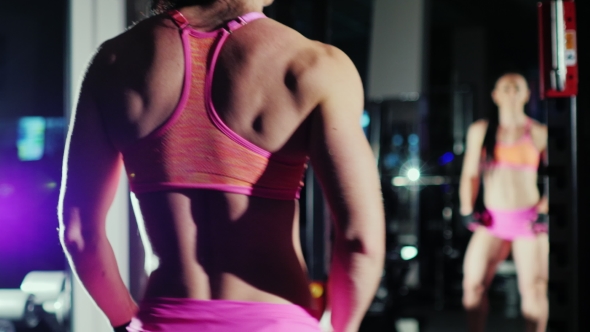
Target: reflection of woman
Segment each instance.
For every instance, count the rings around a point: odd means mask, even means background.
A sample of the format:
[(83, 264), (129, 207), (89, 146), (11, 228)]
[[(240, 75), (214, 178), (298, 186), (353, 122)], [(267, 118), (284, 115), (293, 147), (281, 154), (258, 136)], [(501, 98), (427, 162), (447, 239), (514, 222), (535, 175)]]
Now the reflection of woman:
[[(547, 288), (548, 270), (548, 238), (546, 232), (546, 215), (548, 208), (546, 197), (541, 198), (537, 186), (537, 172), (542, 153), (546, 149), (547, 127), (524, 115), (524, 107), (529, 99), (530, 94), (525, 78), (518, 74), (510, 73), (499, 78), (492, 93), (492, 97), (499, 111), (487, 121), (481, 119), (470, 126), (467, 137), (467, 144), (460, 185), (461, 213), (467, 226), (474, 231), (466, 252), (464, 263), (463, 304), (468, 314), (469, 331), (483, 331), (488, 307), (486, 292), (491, 282), (498, 264), (505, 259), (511, 251), (517, 271), (522, 313), (527, 322), (527, 331), (545, 331), (548, 312)], [(485, 213), (475, 218), (473, 208), (480, 181), (480, 175), (483, 175)]]
[[(60, 210), (62, 240), (80, 280), (113, 325), (131, 331), (319, 331), (318, 322), (309, 309), (312, 304), (298, 232), (300, 184), (308, 157), (324, 189), (336, 222), (333, 262), (330, 272), (331, 316), (335, 331), (356, 331), (377, 287), (384, 260), (384, 220), (378, 176), (370, 148), (358, 123), (363, 107), (362, 83), (351, 61), (338, 49), (312, 41), (261, 14), (263, 7), (272, 0), (159, 0), (160, 15), (147, 19), (103, 45), (88, 69), (69, 136)], [(145, 297), (138, 309), (119, 276), (113, 253), (105, 234), (105, 220), (123, 164), (139, 203), (150, 241), (161, 266), (150, 275)]]

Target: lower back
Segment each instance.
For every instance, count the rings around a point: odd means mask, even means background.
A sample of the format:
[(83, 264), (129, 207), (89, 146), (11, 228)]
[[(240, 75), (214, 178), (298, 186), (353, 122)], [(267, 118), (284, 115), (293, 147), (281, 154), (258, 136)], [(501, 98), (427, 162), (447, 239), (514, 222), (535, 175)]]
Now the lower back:
[(266, 199), (206, 190), (192, 190), (173, 192), (160, 192), (138, 195), (144, 222), (152, 247), (160, 262), (158, 269), (150, 275), (145, 297), (184, 297), (204, 300), (217, 299), (279, 303), (292, 303), (309, 307), (310, 299), (304, 261), (299, 242), (299, 229), (298, 202)]

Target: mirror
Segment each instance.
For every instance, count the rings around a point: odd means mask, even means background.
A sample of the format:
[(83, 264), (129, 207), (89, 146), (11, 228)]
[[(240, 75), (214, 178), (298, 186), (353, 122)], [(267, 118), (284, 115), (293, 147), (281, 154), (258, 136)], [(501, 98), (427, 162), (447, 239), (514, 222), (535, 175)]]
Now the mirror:
[[(478, 284), (469, 279), (486, 270), (490, 278), (487, 289), (489, 312), (486, 325), (489, 331), (524, 331), (527, 324), (521, 311), (523, 300), (519, 291), (518, 270), (512, 244), (495, 236), (498, 247), (493, 248), (463, 226), (461, 216), (460, 183), (468, 129), (475, 120), (488, 118), (499, 110), (490, 97), (496, 81), (504, 72), (516, 71), (524, 76), (530, 90), (530, 99), (525, 108), (528, 117), (539, 123), (535, 128), (542, 128), (546, 120), (546, 106), (540, 101), (539, 88), (537, 17), (536, 1), (498, 1), (484, 4), (458, 0), (434, 0), (421, 2), (374, 1), (373, 25), (368, 84), (368, 99), (381, 114), (379, 167), (381, 171), (386, 206), (393, 206), (387, 219), (390, 242), (386, 283), (382, 284), (382, 298), (375, 302), (393, 303), (386, 315), (387, 306), (378, 306), (367, 317), (365, 330), (391, 331), (392, 320), (398, 331), (467, 331), (468, 319), (464, 305), (473, 306), (484, 301), (475, 288)], [(474, 208), (484, 212), (487, 204), (496, 204), (493, 183), (506, 181), (506, 195), (517, 191), (507, 178), (526, 177), (531, 197), (528, 203), (502, 201), (503, 207), (516, 210), (524, 205), (532, 209), (545, 191), (545, 178), (537, 175), (537, 164), (530, 172), (497, 170), (511, 174), (490, 179), (489, 171), (483, 170), (481, 179), (488, 185), (473, 188), (477, 197)], [(499, 255), (496, 269), (474, 266), (478, 259), (464, 265), (468, 243), (473, 247), (471, 255), (485, 259), (484, 250)], [(548, 243), (546, 235), (540, 235), (539, 244), (531, 245), (539, 256), (545, 256), (538, 262), (545, 264), (543, 278), (547, 278)], [(404, 259), (401, 249), (415, 246), (418, 254), (415, 258)], [(525, 135), (525, 117), (521, 115), (519, 135)], [(534, 210), (528, 220), (537, 218)], [(394, 314), (396, 319), (382, 317)], [(497, 226), (501, 218), (495, 217)], [(527, 283), (521, 279), (520, 286)]]

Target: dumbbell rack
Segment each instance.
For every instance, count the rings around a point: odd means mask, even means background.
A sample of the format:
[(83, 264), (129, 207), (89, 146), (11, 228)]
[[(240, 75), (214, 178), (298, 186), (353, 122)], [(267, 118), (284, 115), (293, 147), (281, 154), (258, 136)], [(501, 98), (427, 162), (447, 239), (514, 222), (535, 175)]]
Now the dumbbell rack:
[(23, 331), (34, 329), (42, 324), (52, 332), (67, 332), (71, 305), (71, 295), (69, 278), (64, 271), (33, 271), (26, 275), (19, 289), (0, 289), (0, 332), (8, 332)]

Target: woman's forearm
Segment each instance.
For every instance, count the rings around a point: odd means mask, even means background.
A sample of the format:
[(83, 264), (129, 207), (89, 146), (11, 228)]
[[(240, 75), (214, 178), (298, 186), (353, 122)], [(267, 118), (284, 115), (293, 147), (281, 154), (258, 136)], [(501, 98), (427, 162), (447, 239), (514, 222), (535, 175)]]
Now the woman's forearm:
[(336, 239), (334, 245), (334, 253), (330, 272), (329, 285), (329, 291), (332, 326), (336, 332), (348, 332), (357, 331), (364, 316), (373, 298), (382, 274), (384, 261), (384, 254), (381, 250), (371, 251), (358, 250), (362, 245), (357, 246), (345, 240)]
[(475, 177), (462, 177), (460, 183), (459, 193), (460, 203), (460, 211), (461, 215), (467, 215), (473, 212), (473, 210), (478, 191), (479, 191), (479, 178)]
[(67, 251), (70, 264), (85, 288), (101, 310), (105, 313), (112, 326), (117, 326), (125, 324), (129, 322), (138, 309), (120, 276), (114, 253), (108, 240), (105, 236), (93, 241), (87, 241), (71, 243), (65, 246)]

